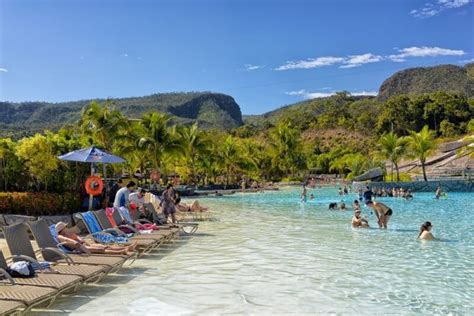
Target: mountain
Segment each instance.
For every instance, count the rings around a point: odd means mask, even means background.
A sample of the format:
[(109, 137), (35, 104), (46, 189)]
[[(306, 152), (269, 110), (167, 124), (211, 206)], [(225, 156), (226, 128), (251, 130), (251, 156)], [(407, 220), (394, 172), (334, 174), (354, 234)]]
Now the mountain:
[(396, 73), (384, 81), (380, 87), (378, 97), (362, 96), (349, 96), (343, 92), (338, 93), (332, 96), (307, 100), (284, 106), (272, 111), (259, 115), (248, 115), (243, 117), (246, 124), (257, 126), (262, 126), (266, 124), (274, 124), (283, 118), (291, 117), (293, 120), (299, 117), (304, 118), (308, 116), (312, 117), (325, 112), (327, 107), (334, 103), (339, 106), (348, 106), (351, 102), (366, 100), (379, 101), (379, 105), (382, 106), (382, 102), (393, 96), (404, 94), (417, 95), (439, 91), (461, 94), (470, 97), (474, 97), (474, 63), (470, 63), (462, 67), (454, 65), (444, 65), (429, 67), (409, 68)]
[[(116, 109), (121, 111), (130, 118), (138, 118), (144, 113), (152, 111), (159, 111), (169, 113), (175, 122), (185, 124), (190, 124), (197, 121), (200, 127), (226, 129), (237, 127), (243, 124), (240, 107), (231, 96), (217, 93), (203, 92), (192, 92), (190, 93), (174, 93), (154, 94), (149, 96), (111, 99)], [(81, 110), (93, 100), (83, 100), (71, 102), (54, 103), (40, 102), (23, 102), (19, 103), (5, 102), (0, 102), (0, 137), (9, 135), (19, 137), (42, 131), (46, 129), (56, 130), (66, 124), (75, 122), (80, 119)], [(105, 99), (99, 99), (94, 101), (101, 102)]]
[(444, 65), (429, 67), (412, 68), (403, 70), (396, 73), (384, 81), (380, 87), (378, 96), (382, 101), (392, 96), (402, 94), (418, 94), (429, 93), (437, 91), (451, 92), (465, 95), (469, 97), (474, 96), (474, 62), (463, 67), (452, 65)]

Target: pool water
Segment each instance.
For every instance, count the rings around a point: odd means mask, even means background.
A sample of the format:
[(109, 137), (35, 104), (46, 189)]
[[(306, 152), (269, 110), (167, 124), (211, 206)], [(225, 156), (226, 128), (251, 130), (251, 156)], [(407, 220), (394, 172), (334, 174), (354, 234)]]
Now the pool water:
[[(345, 211), (328, 211), (328, 203), (342, 201), (335, 188), (309, 190), (308, 194), (315, 193), (316, 200), (301, 204), (299, 200), (300, 189), (290, 188), (272, 192), (232, 195), (221, 197), (200, 199), (203, 205), (210, 206), (218, 220), (213, 222), (202, 222), (197, 236), (177, 243), (148, 258), (137, 260), (124, 276), (111, 277), (103, 286), (85, 288), (79, 293), (83, 297), (62, 299), (52, 307), (75, 314), (203, 314), (302, 314), (306, 313), (367, 314), (470, 314), (474, 309), (474, 234), (471, 226), (474, 222), (474, 193), (450, 193), (446, 199), (435, 200), (432, 193), (417, 193), (412, 201), (396, 198), (378, 198), (393, 209), (393, 215), (388, 225), (388, 230), (351, 228), (352, 209)], [(432, 222), (434, 235), (440, 241), (422, 242), (416, 239), (421, 224), (428, 220)], [(376, 227), (375, 217), (365, 205), (361, 213), (369, 218), (370, 226)], [(356, 197), (355, 193), (342, 197), (349, 207)]]

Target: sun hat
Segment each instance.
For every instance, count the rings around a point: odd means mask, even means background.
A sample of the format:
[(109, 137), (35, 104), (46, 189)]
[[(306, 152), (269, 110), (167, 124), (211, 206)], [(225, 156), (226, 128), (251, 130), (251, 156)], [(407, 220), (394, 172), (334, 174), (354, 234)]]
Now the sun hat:
[(55, 228), (58, 233), (59, 233), (67, 227), (67, 224), (63, 222), (59, 222), (55, 224)]

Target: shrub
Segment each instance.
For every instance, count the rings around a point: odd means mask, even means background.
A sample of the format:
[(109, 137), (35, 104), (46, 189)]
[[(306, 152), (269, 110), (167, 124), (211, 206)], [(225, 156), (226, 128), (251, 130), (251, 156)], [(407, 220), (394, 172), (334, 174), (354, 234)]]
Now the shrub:
[(34, 216), (45, 215), (53, 215), (68, 214), (79, 210), (80, 206), (80, 198), (79, 194), (71, 193), (58, 194), (54, 193), (36, 192), (0, 192), (0, 213), (5, 214), (13, 214)]
[[(400, 182), (408, 182), (412, 181), (411, 176), (409, 174), (405, 173), (400, 173)], [(393, 178), (394, 178), (393, 180), (391, 174), (387, 174), (385, 177), (385, 181), (388, 182), (396, 181), (396, 175), (394, 172)]]

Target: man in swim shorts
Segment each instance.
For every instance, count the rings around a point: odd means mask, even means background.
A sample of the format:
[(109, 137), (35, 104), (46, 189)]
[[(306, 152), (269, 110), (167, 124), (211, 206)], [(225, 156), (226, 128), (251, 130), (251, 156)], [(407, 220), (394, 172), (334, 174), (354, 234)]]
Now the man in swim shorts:
[(390, 208), (386, 205), (380, 202), (368, 201), (366, 205), (374, 210), (374, 212), (378, 218), (378, 222), (379, 228), (383, 228), (382, 227), (386, 229), (387, 227), (388, 222), (393, 213), (392, 209)]

